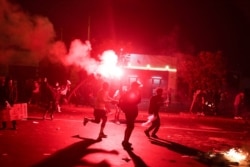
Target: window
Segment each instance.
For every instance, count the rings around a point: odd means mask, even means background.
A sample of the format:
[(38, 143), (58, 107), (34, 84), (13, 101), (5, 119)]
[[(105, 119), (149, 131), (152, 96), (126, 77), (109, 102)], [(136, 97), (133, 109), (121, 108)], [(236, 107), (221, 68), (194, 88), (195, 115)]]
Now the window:
[(160, 86), (162, 81), (162, 78), (160, 77), (152, 77), (152, 85), (155, 86)]
[(133, 81), (134, 82), (138, 80), (138, 77), (136, 76), (131, 76), (130, 75), (129, 80), (130, 85)]

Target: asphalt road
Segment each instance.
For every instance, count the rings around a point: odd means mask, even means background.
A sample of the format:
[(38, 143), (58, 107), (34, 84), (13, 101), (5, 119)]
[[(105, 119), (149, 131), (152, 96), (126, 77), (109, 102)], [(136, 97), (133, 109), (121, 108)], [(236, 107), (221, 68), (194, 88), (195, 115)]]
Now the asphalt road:
[[(42, 120), (43, 111), (39, 108), (33, 107), (29, 107), (27, 120), (22, 120), (18, 121), (17, 130), (0, 130), (0, 167), (28, 167), (32, 166), (37, 167), (78, 167), (82, 166), (97, 167), (131, 167), (133, 166), (144, 167), (148, 166), (153, 167), (186, 167), (191, 166), (195, 167), (210, 166), (250, 166), (250, 159), (236, 163), (232, 160), (226, 159), (222, 154), (233, 148), (243, 150), (245, 153), (250, 152), (250, 126), (242, 120), (234, 120), (229, 118), (196, 116), (185, 113), (172, 114), (161, 112), (161, 119), (162, 125), (158, 133), (159, 139), (147, 138), (144, 133), (145, 127), (141, 124), (147, 120), (147, 113), (141, 110), (136, 122), (136, 126), (130, 141), (133, 143), (133, 151), (128, 151), (124, 150), (121, 145), (123, 138), (123, 133), (125, 128), (124, 115), (121, 113), (121, 124), (118, 125), (113, 122), (114, 112), (109, 113), (109, 120), (105, 129), (105, 133), (109, 136), (101, 141), (96, 140), (99, 130), (100, 125), (89, 123), (85, 126), (82, 125), (83, 116), (92, 117), (92, 109), (88, 107), (63, 107), (61, 113), (56, 113), (53, 120), (48, 119)], [(8, 124), (9, 128), (12, 125)]]

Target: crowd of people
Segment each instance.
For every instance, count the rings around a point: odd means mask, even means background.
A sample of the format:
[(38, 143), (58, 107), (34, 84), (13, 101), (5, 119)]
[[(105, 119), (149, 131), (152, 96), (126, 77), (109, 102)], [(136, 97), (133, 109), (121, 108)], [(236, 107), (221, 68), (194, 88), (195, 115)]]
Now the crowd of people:
[(60, 85), (59, 82), (55, 82), (55, 84), (54, 85), (49, 83), (46, 77), (42, 79), (44, 80), (37, 80), (33, 81), (33, 84), (31, 96), (28, 100), (28, 103), (31, 104), (37, 105), (44, 108), (45, 110), (43, 115), (43, 119), (47, 119), (47, 115), (49, 114), (50, 115), (50, 119), (53, 119), (54, 117), (54, 113), (57, 112), (61, 112), (61, 104), (69, 102), (67, 100), (67, 96), (70, 91), (71, 87), (71, 83), (68, 79), (64, 85)]
[[(103, 82), (101, 88), (97, 93), (95, 99), (93, 114), (93, 118), (89, 118), (85, 117), (83, 121), (83, 125), (86, 126), (88, 122), (100, 124), (100, 130), (98, 134), (98, 141), (108, 136), (104, 133), (107, 120), (107, 114), (110, 110), (109, 105), (112, 104), (115, 110), (115, 119), (117, 124), (119, 124), (119, 116), (121, 112), (124, 114), (126, 122), (126, 127), (124, 131), (124, 135), (123, 139), (121, 143), (125, 150), (132, 150), (132, 143), (130, 143), (130, 138), (134, 129), (135, 125), (135, 121), (138, 115), (138, 105), (141, 101), (141, 89), (142, 85), (136, 81), (131, 83), (130, 88), (122, 87), (115, 92), (113, 96), (110, 96), (109, 88), (110, 86), (108, 82)], [(60, 105), (63, 101), (67, 103), (67, 95), (70, 90), (71, 83), (68, 80), (64, 86), (60, 86), (57, 81), (54, 86), (48, 83), (47, 77), (42, 80), (36, 80), (33, 82), (32, 93), (28, 101), (29, 104), (39, 105), (44, 107), (43, 119), (47, 119), (48, 113), (52, 120), (55, 112), (61, 112)], [(2, 122), (2, 129), (6, 129), (8, 121), (10, 121), (13, 129), (16, 129), (16, 120), (4, 120), (2, 117), (7, 109), (13, 107), (14, 104), (18, 102), (18, 97), (17, 84), (10, 78), (5, 78), (1, 80), (0, 91), (0, 119)], [(164, 102), (162, 95), (163, 89), (159, 88), (156, 95), (155, 95), (150, 99), (149, 114), (154, 116), (154, 120), (149, 121), (153, 124), (149, 128), (145, 130), (145, 134), (149, 137), (158, 137), (156, 134), (160, 127), (160, 122), (159, 111), (160, 107)], [(148, 134), (152, 129), (153, 131), (152, 135)]]
[[(121, 143), (125, 150), (132, 150), (133, 148), (130, 139), (134, 129), (137, 116), (139, 111), (138, 106), (141, 102), (141, 90), (142, 84), (136, 81), (131, 83), (130, 88), (122, 87), (115, 91), (114, 95), (110, 96), (109, 90), (110, 86), (108, 82), (102, 82), (100, 90), (95, 94), (93, 108), (93, 118), (84, 117), (83, 124), (85, 127), (89, 122), (97, 124), (100, 124), (100, 128), (97, 139), (100, 140), (107, 137), (105, 133), (105, 128), (108, 118), (107, 114), (111, 111), (109, 105), (113, 105), (115, 110), (115, 123), (119, 124), (119, 115), (123, 112), (126, 122), (123, 139)], [(48, 82), (47, 77), (42, 80), (36, 80), (33, 82), (32, 93), (27, 103), (38, 105), (44, 107), (43, 120), (47, 119), (47, 115), (49, 115), (51, 120), (53, 120), (55, 112), (61, 112), (61, 107), (59, 106), (63, 103), (68, 103), (67, 98), (71, 88), (71, 83), (68, 79), (65, 84), (61, 86), (58, 81), (53, 85)], [(165, 97), (163, 97), (164, 89), (159, 87), (155, 90), (155, 94), (153, 94), (149, 100), (148, 113), (149, 115), (146, 128), (144, 132), (147, 137), (158, 138), (157, 133), (159, 131), (161, 124), (159, 112), (162, 106), (166, 105), (167, 101)], [(7, 125), (7, 121), (2, 118), (3, 114), (7, 109), (12, 107), (17, 101), (18, 97), (17, 84), (10, 78), (3, 78), (0, 83), (0, 119), (2, 122), (2, 129), (6, 129)], [(212, 113), (218, 113), (218, 105), (223, 101), (223, 94), (209, 94), (209, 92), (198, 90), (194, 93), (192, 105), (191, 103), (190, 112), (194, 112), (201, 113), (206, 111), (206, 107), (210, 107)], [(246, 92), (240, 92), (235, 96), (233, 105), (234, 109), (234, 119), (240, 119), (242, 112), (246, 103), (249, 103), (246, 100)], [(16, 129), (16, 120), (10, 120), (13, 129)]]
[[(34, 80), (31, 87), (30, 86), (31, 94), (29, 97), (25, 102), (26, 103), (36, 105), (40, 107), (44, 108), (44, 110), (43, 119), (47, 119), (47, 114), (51, 115), (50, 116), (50, 120), (54, 118), (54, 113), (57, 112), (61, 112), (61, 109), (60, 104), (65, 103), (67, 103), (67, 94), (69, 93), (71, 85), (71, 83), (68, 79), (65, 85), (60, 86), (58, 82), (56, 82), (54, 86), (48, 83), (48, 82), (47, 78), (45, 78), (43, 79)], [(12, 119), (10, 111), (16, 103), (22, 103), (18, 97), (20, 96), (18, 89), (17, 82), (10, 77), (3, 77), (1, 78), (0, 79), (0, 120), (2, 123), (2, 128), (0, 129), (6, 129), (7, 127), (7, 122), (11, 121), (12, 125), (12, 129), (16, 130), (16, 120)]]
[[(109, 91), (109, 83), (105, 82), (102, 84), (102, 88), (98, 91), (95, 102), (94, 107), (94, 118), (87, 118), (85, 117), (83, 121), (83, 125), (86, 126), (88, 122), (96, 123), (98, 124), (102, 121), (98, 138), (98, 140), (102, 140), (100, 139), (105, 138), (108, 136), (104, 133), (104, 129), (107, 121), (107, 114), (109, 111), (109, 107), (107, 106), (111, 103), (114, 104), (116, 108), (115, 119), (118, 119), (118, 115), (120, 111), (120, 108), (125, 114), (127, 123), (127, 127), (125, 131), (124, 138), (124, 142), (123, 140), (122, 145), (126, 148), (130, 147), (132, 145), (128, 142), (134, 127), (134, 122), (136, 118), (138, 113), (138, 109), (137, 105), (140, 101), (141, 99), (140, 94), (138, 88), (139, 86), (136, 81), (132, 83), (131, 88), (130, 90), (126, 91), (126, 98), (130, 100), (126, 100), (126, 107), (122, 108), (120, 106), (120, 100), (122, 96), (125, 96), (125, 93), (119, 96), (121, 97), (117, 99), (118, 93), (117, 91), (114, 96), (110, 98)], [(129, 94), (133, 94), (133, 96), (127, 96)]]
[[(102, 84), (102, 88), (98, 91), (94, 107), (93, 116), (95, 117), (91, 118), (84, 117), (83, 121), (83, 125), (86, 126), (88, 122), (96, 123), (97, 124), (101, 123), (100, 128), (99, 134), (97, 139), (100, 140), (108, 136), (104, 133), (104, 129), (107, 121), (107, 114), (109, 109), (108, 104), (114, 104), (116, 109), (115, 118), (118, 122), (118, 116), (122, 110), (123, 114), (124, 112), (126, 123), (126, 127), (124, 131), (124, 135), (123, 140), (121, 144), (125, 150), (131, 150), (133, 149), (132, 145), (129, 141), (135, 126), (135, 121), (138, 115), (139, 110), (138, 109), (138, 105), (141, 101), (141, 93), (140, 89), (141, 85), (138, 81), (131, 83), (130, 89), (126, 90), (125, 89), (119, 90), (123, 92), (116, 91), (113, 97), (109, 97), (109, 83), (105, 82)], [(159, 138), (156, 134), (160, 127), (160, 119), (159, 114), (160, 106), (164, 105), (164, 100), (162, 97), (163, 89), (160, 88), (156, 90), (157, 94), (153, 96), (150, 100), (149, 110), (149, 114), (154, 116), (155, 120), (151, 120), (152, 125), (145, 131), (146, 137), (150, 137)], [(151, 137), (149, 133), (152, 129), (153, 131)], [(117, 97), (119, 93), (119, 99)]]
[(229, 111), (231, 111), (231, 113), (234, 119), (243, 119), (245, 113), (250, 111), (250, 100), (249, 91), (247, 90), (237, 92), (234, 96), (229, 96), (231, 95), (227, 92), (217, 91), (213, 91), (201, 90), (199, 89), (195, 91), (193, 95), (193, 99), (189, 110), (190, 112), (195, 114), (204, 116), (207, 115), (214, 115), (212, 116), (219, 115), (230, 115)]

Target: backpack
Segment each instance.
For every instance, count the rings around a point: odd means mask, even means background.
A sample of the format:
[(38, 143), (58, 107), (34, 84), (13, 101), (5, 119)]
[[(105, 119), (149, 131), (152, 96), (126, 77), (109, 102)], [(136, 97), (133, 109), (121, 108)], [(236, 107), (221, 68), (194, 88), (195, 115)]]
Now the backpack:
[(119, 99), (118, 106), (119, 108), (120, 106), (120, 108), (123, 112), (126, 108), (127, 104), (127, 92), (125, 93), (123, 93)]

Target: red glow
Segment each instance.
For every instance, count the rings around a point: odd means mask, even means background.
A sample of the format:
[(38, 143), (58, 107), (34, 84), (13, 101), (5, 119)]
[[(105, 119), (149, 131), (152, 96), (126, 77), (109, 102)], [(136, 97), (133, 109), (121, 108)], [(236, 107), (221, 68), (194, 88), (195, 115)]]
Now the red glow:
[(84, 69), (90, 74), (96, 73), (100, 74), (104, 77), (109, 78), (120, 78), (122, 74), (122, 70), (116, 66), (118, 60), (118, 56), (116, 55), (114, 51), (110, 50), (103, 52), (103, 53), (100, 57), (101, 62), (98, 61), (90, 57), (91, 46), (89, 42), (87, 40), (84, 44), (79, 40), (74, 40), (71, 44), (70, 48), (69, 53), (66, 59), (66, 64), (73, 64), (79, 66)]
[(135, 99), (136, 95), (134, 93), (130, 93), (129, 95), (129, 99)]
[(104, 77), (109, 78), (120, 78), (122, 74), (122, 70), (116, 66), (118, 59), (118, 57), (113, 50), (104, 51), (103, 53), (100, 57), (101, 62), (97, 61), (94, 59), (90, 57), (91, 46), (88, 40), (84, 43), (83, 43), (79, 40), (74, 40), (71, 44), (70, 50), (66, 60), (66, 64), (74, 64), (84, 69), (90, 74), (96, 73), (100, 74)]
[(68, 55), (66, 59), (66, 64), (70, 65), (74, 64), (83, 68), (90, 74), (92, 74), (96, 73), (106, 78), (114, 78), (119, 79), (123, 76), (123, 72), (122, 68), (133, 69), (145, 70), (160, 71), (165, 71), (174, 72), (178, 71), (174, 68), (169, 68), (169, 66), (163, 67), (164, 68), (158, 67), (153, 67), (149, 64), (143, 67), (144, 66), (134, 66), (130, 65), (121, 67), (117, 67), (118, 57), (116, 54), (113, 50), (110, 50), (104, 51), (102, 55), (100, 55), (100, 62), (90, 57), (91, 46), (88, 40), (84, 43), (83, 43), (79, 40), (74, 40), (71, 44), (70, 50)]
[(177, 69), (175, 68), (169, 68), (169, 66), (164, 67), (166, 68), (158, 67), (151, 67), (149, 64), (145, 67), (139, 66), (135, 66), (129, 65), (124, 67), (124, 68), (133, 69), (145, 70), (158, 71), (166, 71), (173, 72), (177, 72)]
[(117, 67), (118, 57), (113, 50), (109, 50), (104, 52), (103, 53), (101, 56), (101, 63), (99, 67), (98, 68), (97, 72), (101, 74), (103, 76), (109, 78), (120, 78), (122, 76), (123, 72), (121, 68)]

